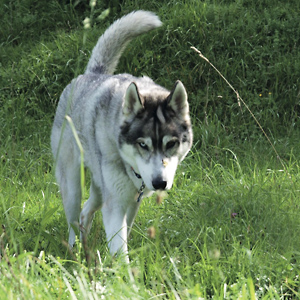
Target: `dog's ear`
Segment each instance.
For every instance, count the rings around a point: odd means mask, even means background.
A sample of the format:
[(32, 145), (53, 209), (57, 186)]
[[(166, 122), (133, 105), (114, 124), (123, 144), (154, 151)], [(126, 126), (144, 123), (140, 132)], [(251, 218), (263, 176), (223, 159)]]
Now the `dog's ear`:
[(129, 115), (136, 114), (137, 114), (139, 110), (140, 110), (144, 107), (143, 104), (143, 100), (140, 95), (138, 91), (137, 85), (133, 82), (129, 85), (129, 86), (126, 91), (125, 97), (123, 105), (123, 114), (127, 116)]
[(177, 80), (173, 89), (168, 97), (168, 106), (172, 108), (176, 113), (176, 114), (180, 116), (184, 119), (189, 118), (189, 106), (187, 98), (187, 94), (184, 86), (181, 81)]

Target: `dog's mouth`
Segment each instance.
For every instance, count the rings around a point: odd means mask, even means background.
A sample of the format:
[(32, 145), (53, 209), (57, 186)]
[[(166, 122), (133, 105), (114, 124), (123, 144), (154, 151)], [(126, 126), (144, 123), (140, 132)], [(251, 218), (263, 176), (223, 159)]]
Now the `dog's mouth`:
[[(131, 169), (136, 177), (139, 179), (143, 179), (142, 178), (140, 174), (135, 171), (133, 167), (131, 167)], [(142, 180), (142, 181), (143, 181), (144, 180)]]

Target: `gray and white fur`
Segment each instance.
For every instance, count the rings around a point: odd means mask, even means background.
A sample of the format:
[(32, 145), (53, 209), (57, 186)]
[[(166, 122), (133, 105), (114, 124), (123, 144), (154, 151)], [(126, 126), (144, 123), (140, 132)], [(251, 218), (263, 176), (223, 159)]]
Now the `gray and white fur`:
[[(72, 247), (75, 242), (75, 233), (72, 226), (78, 226), (82, 235), (87, 235), (90, 229), (95, 211), (101, 209), (110, 253), (124, 253), (127, 261), (127, 238), (140, 205), (140, 198), (148, 196), (157, 191), (171, 189), (177, 167), (189, 151), (192, 144), (192, 131), (186, 90), (181, 82), (177, 80), (171, 92), (156, 84), (148, 77), (137, 77), (127, 74), (113, 75), (120, 57), (126, 46), (133, 38), (158, 27), (162, 24), (158, 17), (153, 13), (144, 11), (135, 11), (114, 22), (99, 39), (93, 51), (84, 74), (77, 77), (65, 88), (60, 98), (51, 135), (51, 144), (56, 166), (56, 177), (59, 184), (66, 216), (69, 226), (69, 243)], [(66, 114), (72, 119), (84, 151), (84, 166), (91, 172), (91, 182), (89, 198), (81, 211), (80, 152), (71, 129), (65, 118)]]

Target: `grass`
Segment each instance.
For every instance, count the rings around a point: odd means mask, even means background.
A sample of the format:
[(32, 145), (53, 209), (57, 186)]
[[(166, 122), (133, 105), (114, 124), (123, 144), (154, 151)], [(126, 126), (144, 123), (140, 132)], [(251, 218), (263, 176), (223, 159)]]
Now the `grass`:
[[(218, 299), (297, 299), (300, 295), (299, 275), (300, 271), (299, 164), (299, 62), (299, 4), (297, 0), (286, 2), (265, 0), (258, 3), (254, 1), (151, 1), (105, 1), (98, 3), (93, 11), (85, 1), (72, 2), (55, 0), (34, 2), (30, 0), (13, 2), (6, 0), (0, 3), (0, 16), (3, 24), (0, 29), (0, 221), (0, 289), (1, 299)], [(89, 252), (88, 261), (81, 244), (71, 254), (66, 248), (67, 226), (52, 168), (52, 158), (49, 143), (50, 130), (58, 98), (64, 87), (74, 77), (82, 72), (97, 38), (114, 19), (136, 8), (155, 10), (164, 22), (164, 27), (133, 42), (124, 54), (117, 71), (149, 75), (162, 85), (169, 87), (180, 77), (189, 92), (195, 137), (195, 143), (189, 156), (179, 168), (174, 187), (161, 205), (156, 204), (156, 198), (144, 199), (129, 241), (130, 266), (109, 256), (99, 212), (94, 223), (88, 244)], [(240, 94), (269, 136), (281, 159), (280, 161), (245, 107), (239, 105), (235, 95), (214, 70), (189, 47), (194, 45), (216, 66)], [(110, 5), (111, 13), (106, 19), (100, 20), (96, 17)], [(82, 21), (87, 17), (92, 17), (92, 28), (84, 31)]]

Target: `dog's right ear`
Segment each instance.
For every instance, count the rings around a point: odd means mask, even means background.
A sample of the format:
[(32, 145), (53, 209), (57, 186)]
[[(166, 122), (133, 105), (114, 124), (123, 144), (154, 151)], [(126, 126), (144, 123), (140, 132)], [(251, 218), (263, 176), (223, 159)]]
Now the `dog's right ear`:
[(143, 101), (138, 91), (137, 85), (133, 82), (129, 85), (129, 86), (126, 91), (125, 97), (123, 105), (123, 114), (126, 116), (132, 115), (132, 114), (136, 115), (138, 112), (139, 111), (144, 108)]

